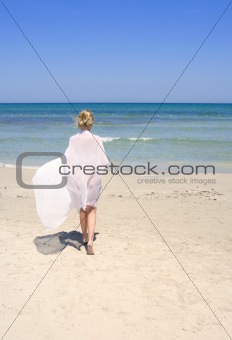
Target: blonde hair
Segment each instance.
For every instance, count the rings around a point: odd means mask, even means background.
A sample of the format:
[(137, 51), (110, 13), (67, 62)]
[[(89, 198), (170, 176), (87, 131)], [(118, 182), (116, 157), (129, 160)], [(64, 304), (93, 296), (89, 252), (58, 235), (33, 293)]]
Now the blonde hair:
[(77, 124), (79, 128), (80, 128), (84, 126), (89, 127), (94, 123), (94, 118), (93, 113), (89, 110), (85, 110), (81, 111), (77, 118)]

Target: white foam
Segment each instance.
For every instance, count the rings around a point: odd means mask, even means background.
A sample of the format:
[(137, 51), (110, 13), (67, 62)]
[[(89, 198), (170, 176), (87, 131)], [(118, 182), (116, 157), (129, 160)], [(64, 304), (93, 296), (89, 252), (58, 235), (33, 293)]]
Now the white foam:
[[(137, 139), (137, 137), (126, 138), (120, 137), (102, 137), (103, 142), (111, 142), (115, 140), (124, 139), (126, 139), (132, 141), (136, 141)], [(142, 137), (138, 139), (141, 140), (146, 141), (148, 140), (152, 140), (153, 138), (146, 137)]]
[(112, 142), (113, 140), (117, 140), (121, 138), (119, 137), (102, 137), (103, 142)]
[(142, 137), (143, 138), (131, 137), (133, 138), (128, 138), (129, 140), (134, 141), (138, 139), (139, 140), (145, 140), (143, 141), (147, 140), (151, 140), (154, 138)]

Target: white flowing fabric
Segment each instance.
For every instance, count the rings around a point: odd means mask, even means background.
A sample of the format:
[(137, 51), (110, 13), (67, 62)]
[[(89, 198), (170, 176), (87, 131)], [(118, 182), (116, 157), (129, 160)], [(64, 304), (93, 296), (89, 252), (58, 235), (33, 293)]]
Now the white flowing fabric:
[[(68, 168), (62, 167), (62, 173), (71, 173), (67, 175), (68, 178), (67, 185), (59, 189), (34, 189), (37, 209), (38, 214), (43, 225), (48, 229), (54, 229), (60, 226), (65, 220), (71, 208), (76, 208), (78, 213), (82, 207), (85, 211), (87, 204), (96, 207), (99, 196), (101, 192), (101, 178), (95, 169), (99, 166), (106, 166), (110, 164), (106, 155), (102, 141), (100, 137), (91, 133), (87, 130), (84, 130), (79, 133), (71, 137), (69, 141), (69, 145), (65, 152)], [(63, 177), (59, 172), (59, 168), (62, 164), (61, 159), (59, 158), (45, 164), (38, 169), (32, 180), (33, 185), (53, 185), (61, 183)], [(83, 168), (85, 166), (90, 174), (84, 174)], [(76, 166), (73, 175), (72, 172), (72, 166)]]

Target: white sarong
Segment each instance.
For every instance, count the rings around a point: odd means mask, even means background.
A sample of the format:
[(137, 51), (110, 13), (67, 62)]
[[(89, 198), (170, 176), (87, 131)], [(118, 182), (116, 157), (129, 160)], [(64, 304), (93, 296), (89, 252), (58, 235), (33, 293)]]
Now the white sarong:
[[(48, 162), (38, 169), (32, 180), (33, 185), (55, 185), (61, 183), (63, 174), (67, 173), (67, 184), (61, 188), (48, 188), (34, 189), (37, 211), (41, 221), (47, 230), (58, 228), (65, 220), (71, 208), (76, 208), (78, 213), (82, 207), (85, 211), (87, 205), (96, 207), (101, 191), (101, 179), (100, 174), (110, 164), (106, 155), (101, 138), (87, 130), (84, 130), (79, 133), (71, 137), (69, 141), (69, 145), (65, 152), (67, 160), (67, 166), (62, 167), (63, 164), (60, 158)], [(85, 174), (83, 170), (85, 168)], [(59, 172), (59, 167), (61, 172)]]

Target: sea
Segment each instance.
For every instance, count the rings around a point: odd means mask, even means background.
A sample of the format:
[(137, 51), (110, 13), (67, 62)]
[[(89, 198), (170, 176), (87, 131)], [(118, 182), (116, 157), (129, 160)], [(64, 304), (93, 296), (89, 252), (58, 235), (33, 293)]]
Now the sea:
[(15, 166), (17, 158), (23, 153), (28, 152), (33, 153), (23, 159), (23, 166), (30, 167), (38, 167), (55, 157), (33, 155), (34, 152), (59, 152), (64, 153), (67, 147), (70, 136), (80, 132), (75, 124), (75, 119), (81, 110), (88, 109), (94, 113), (95, 122), (91, 132), (102, 137), (107, 156), (114, 165), (137, 165), (141, 164), (172, 165), (186, 166), (213, 165), (217, 172), (225, 172), (230, 173), (232, 169), (232, 104), (210, 104), (168, 103), (162, 104), (154, 103), (37, 103), (17, 104), (0, 104), (0, 166)]

